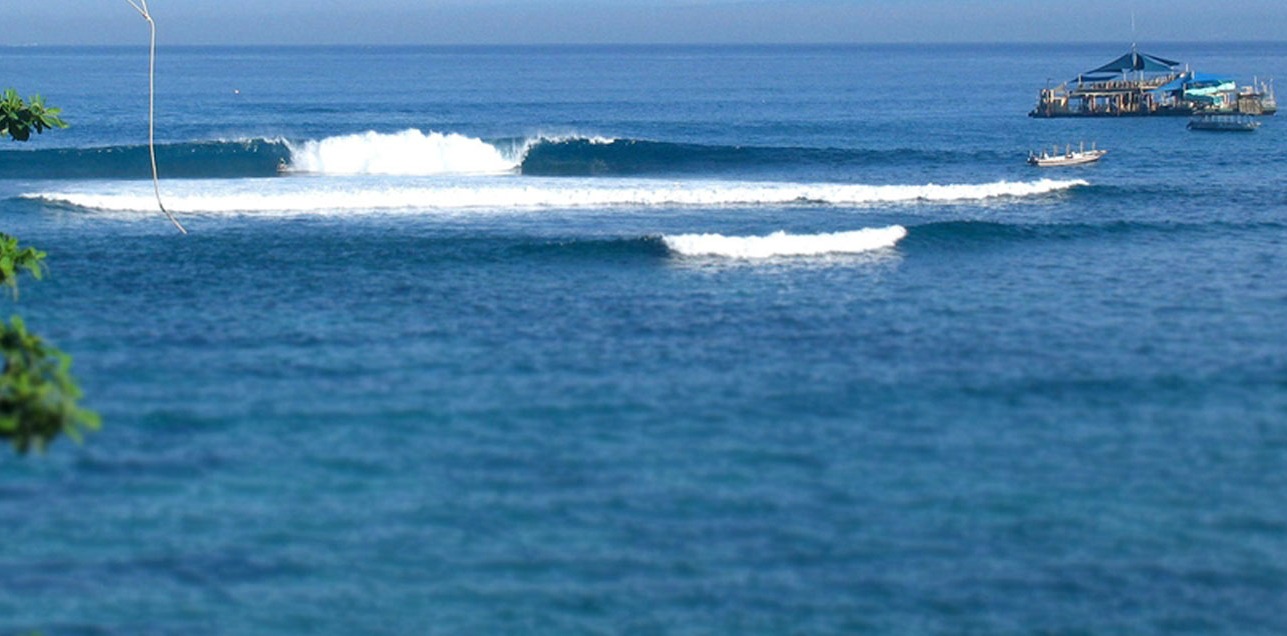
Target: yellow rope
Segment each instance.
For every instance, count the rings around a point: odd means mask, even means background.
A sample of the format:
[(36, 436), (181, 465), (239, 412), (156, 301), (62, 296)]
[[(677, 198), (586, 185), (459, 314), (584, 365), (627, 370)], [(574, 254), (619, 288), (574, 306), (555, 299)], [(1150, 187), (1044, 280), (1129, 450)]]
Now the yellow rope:
[(149, 148), (154, 188), (158, 205), (163, 212), (181, 233), (187, 234), (186, 230), (173, 215), (164, 207), (161, 197), (155, 150), (154, 135), (154, 115), (156, 30), (155, 22), (149, 13), (146, 0), (139, 0), (139, 4), (132, 0), (126, 0), (148, 23), (150, 27), (149, 102)]

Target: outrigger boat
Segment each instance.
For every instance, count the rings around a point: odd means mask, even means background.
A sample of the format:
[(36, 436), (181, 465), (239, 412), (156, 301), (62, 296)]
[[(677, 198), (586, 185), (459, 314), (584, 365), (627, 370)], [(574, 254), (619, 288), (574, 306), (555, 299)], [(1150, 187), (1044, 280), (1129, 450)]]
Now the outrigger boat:
[(1041, 167), (1051, 167), (1083, 164), (1097, 161), (1106, 154), (1107, 150), (1097, 149), (1092, 143), (1092, 149), (1086, 150), (1083, 142), (1077, 150), (1072, 150), (1070, 145), (1066, 147), (1062, 154), (1055, 145), (1050, 152), (1043, 150), (1039, 154), (1035, 152), (1030, 153), (1027, 162), (1031, 165)]

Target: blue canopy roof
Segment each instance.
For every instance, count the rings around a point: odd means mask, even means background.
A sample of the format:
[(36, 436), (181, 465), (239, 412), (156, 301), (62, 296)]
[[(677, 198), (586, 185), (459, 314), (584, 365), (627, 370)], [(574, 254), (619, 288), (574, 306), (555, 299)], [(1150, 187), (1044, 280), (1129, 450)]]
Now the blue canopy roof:
[(1087, 72), (1085, 75), (1101, 73), (1123, 73), (1134, 71), (1165, 73), (1173, 72), (1174, 67), (1179, 66), (1180, 62), (1142, 53), (1132, 50), (1109, 63)]

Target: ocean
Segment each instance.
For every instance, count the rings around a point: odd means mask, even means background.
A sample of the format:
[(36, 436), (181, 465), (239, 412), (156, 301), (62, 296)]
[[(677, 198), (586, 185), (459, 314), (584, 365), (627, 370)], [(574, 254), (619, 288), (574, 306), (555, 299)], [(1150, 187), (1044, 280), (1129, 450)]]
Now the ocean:
[[(72, 369), (104, 427), (80, 445), (61, 439), (46, 454), (0, 458), (0, 635), (557, 634), (1282, 634), (1287, 626), (1287, 319), (1287, 123), (1273, 116), (1251, 135), (1187, 132), (1184, 118), (1029, 120), (1038, 89), (1117, 57), (1125, 45), (769, 46), (765, 47), (160, 48), (157, 65), (156, 130), (161, 197), (190, 233), (182, 236), (157, 209), (147, 155), (146, 48), (0, 48), (6, 87), (44, 95), (72, 126), (0, 147), (0, 229), (48, 253), (49, 272), (5, 308), (75, 359)], [(1249, 82), (1287, 76), (1287, 44), (1168, 43), (1140, 49)], [(1099, 163), (1051, 170), (1025, 165), (1029, 151), (1084, 142), (1110, 151)]]

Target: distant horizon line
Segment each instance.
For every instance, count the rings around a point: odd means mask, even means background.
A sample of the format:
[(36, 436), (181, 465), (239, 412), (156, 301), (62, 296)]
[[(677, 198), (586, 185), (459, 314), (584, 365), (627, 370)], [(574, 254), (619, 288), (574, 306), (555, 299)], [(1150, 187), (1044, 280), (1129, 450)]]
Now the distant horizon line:
[[(922, 42), (900, 41), (860, 42), (752, 42), (740, 43), (718, 42), (658, 42), (508, 43), (245, 43), (223, 44), (157, 44), (158, 49), (243, 48), (277, 48), (288, 49), (331, 48), (400, 49), (413, 48), (510, 48), (514, 49), (539, 48), (721, 48), (898, 47), (930, 46), (935, 47), (1014, 46), (1141, 46), (1139, 42), (1132, 43), (1116, 40), (1078, 41), (1023, 40), (1001, 41), (930, 41)], [(1142, 45), (1146, 47), (1172, 45), (1287, 45), (1287, 40), (1193, 40), (1179, 39), (1150, 41)], [(0, 49), (65, 48), (147, 48), (147, 43), (125, 44), (24, 43), (20, 44), (0, 44)]]

